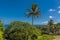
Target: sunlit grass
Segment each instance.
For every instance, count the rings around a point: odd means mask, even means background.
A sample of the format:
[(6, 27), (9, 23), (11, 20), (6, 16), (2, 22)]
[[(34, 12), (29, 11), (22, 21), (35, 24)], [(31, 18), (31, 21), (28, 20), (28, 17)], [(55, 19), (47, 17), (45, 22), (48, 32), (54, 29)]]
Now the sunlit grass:
[(53, 40), (54, 38), (54, 36), (50, 35), (41, 35), (43, 36), (39, 36), (38, 39), (39, 40)]

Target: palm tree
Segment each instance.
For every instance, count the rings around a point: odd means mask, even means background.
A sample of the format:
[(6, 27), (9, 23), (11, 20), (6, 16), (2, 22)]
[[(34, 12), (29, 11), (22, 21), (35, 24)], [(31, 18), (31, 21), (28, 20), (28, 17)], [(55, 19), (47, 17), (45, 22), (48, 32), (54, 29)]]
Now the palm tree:
[(33, 26), (34, 18), (39, 17), (40, 14), (38, 13), (40, 12), (36, 4), (32, 4), (32, 8), (27, 11), (29, 12), (25, 15), (29, 17), (32, 16), (32, 24)]

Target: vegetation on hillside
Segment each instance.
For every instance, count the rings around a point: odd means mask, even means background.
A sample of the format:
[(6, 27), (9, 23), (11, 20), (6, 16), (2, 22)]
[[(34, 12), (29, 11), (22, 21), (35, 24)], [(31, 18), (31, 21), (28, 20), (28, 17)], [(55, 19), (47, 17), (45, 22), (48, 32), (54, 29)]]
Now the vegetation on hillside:
[(5, 39), (10, 40), (34, 40), (38, 38), (39, 35), (40, 37), (41, 33), (38, 28), (37, 30), (36, 27), (34, 27), (31, 25), (27, 23), (21, 22), (11, 22), (13, 23), (9, 24), (8, 28), (6, 29), (4, 33), (5, 35), (4, 34), (5, 38)]
[[(4, 32), (4, 38), (7, 40), (41, 40), (45, 39), (43, 40), (48, 40), (48, 39), (51, 40), (53, 39), (53, 36), (47, 35), (43, 35), (41, 34), (41, 30), (40, 30), (37, 28), (33, 26), (28, 23), (16, 21), (11, 23), (10, 23), (8, 27)], [(49, 36), (51, 37), (48, 37)], [(47, 39), (46, 39), (46, 38), (47, 38)]]

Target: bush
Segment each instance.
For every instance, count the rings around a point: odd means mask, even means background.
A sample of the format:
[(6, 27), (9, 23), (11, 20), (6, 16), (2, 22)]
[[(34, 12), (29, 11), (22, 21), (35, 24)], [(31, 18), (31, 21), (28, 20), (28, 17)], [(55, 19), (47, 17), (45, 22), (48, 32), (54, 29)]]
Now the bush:
[(39, 29), (38, 29), (35, 27), (34, 27), (28, 23), (20, 22), (11, 22), (13, 23), (9, 24), (8, 28), (6, 29), (4, 33), (5, 37), (5, 39), (10, 40), (33, 40), (37, 39), (40, 34), (41, 36)]
[(0, 33), (0, 40), (3, 40), (3, 34), (2, 36), (3, 32), (1, 30)]
[(13, 22), (9, 24), (8, 28), (6, 28), (5, 32), (4, 30), (4, 35), (5, 39), (10, 40), (52, 40), (53, 38), (53, 36), (47, 35), (41, 35), (41, 30), (40, 30), (37, 28), (33, 26), (28, 23), (20, 22)]

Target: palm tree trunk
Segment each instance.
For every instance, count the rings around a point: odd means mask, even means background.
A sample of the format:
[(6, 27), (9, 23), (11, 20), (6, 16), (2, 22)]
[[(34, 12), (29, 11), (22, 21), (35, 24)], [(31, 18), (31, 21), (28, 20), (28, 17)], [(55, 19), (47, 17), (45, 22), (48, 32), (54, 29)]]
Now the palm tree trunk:
[(32, 14), (32, 26), (34, 23), (34, 16)]

